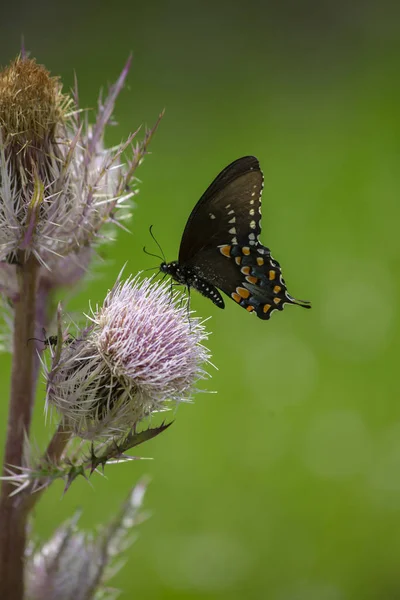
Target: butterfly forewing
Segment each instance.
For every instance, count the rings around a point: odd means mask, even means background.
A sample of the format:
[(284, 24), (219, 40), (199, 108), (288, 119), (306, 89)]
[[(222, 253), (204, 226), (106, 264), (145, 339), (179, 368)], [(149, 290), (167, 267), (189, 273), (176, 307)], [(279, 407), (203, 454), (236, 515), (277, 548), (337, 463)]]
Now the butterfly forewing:
[(224, 169), (208, 188), (194, 208), (189, 218), (183, 234), (179, 254), (179, 264), (184, 265), (197, 264), (197, 256), (207, 248), (213, 248), (228, 243), (248, 244), (257, 240), (260, 233), (260, 220), (261, 196), (263, 184), (263, 176), (258, 161), (255, 157), (249, 156), (237, 160)]

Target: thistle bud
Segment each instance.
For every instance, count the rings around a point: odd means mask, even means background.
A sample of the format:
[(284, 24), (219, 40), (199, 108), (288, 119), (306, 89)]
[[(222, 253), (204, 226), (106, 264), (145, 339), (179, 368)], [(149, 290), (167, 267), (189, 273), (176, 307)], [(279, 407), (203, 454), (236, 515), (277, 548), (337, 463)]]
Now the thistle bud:
[(179, 402), (188, 400), (197, 381), (207, 376), (202, 364), (209, 360), (209, 353), (201, 342), (207, 338), (204, 326), (197, 318), (189, 317), (186, 302), (181, 294), (171, 294), (169, 285), (146, 279), (140, 282), (136, 277), (123, 283), (118, 282), (108, 294), (103, 305), (93, 312), (90, 325), (76, 335), (76, 340), (62, 346), (61, 353), (54, 353), (52, 366), (47, 376), (47, 404), (57, 409), (75, 434), (83, 438), (94, 440), (99, 437), (121, 435), (133, 428), (142, 420), (155, 412), (166, 410), (168, 401)]
[(30, 549), (26, 563), (26, 600), (87, 600), (91, 598), (109, 597), (117, 598), (117, 589), (110, 597), (106, 593), (105, 583), (122, 567), (119, 555), (130, 545), (132, 528), (141, 523), (145, 517), (141, 510), (146, 485), (142, 482), (132, 489), (128, 498), (117, 515), (109, 525), (101, 528), (96, 537), (78, 529), (77, 516), (60, 527), (51, 538), (40, 548)]
[(71, 101), (62, 91), (59, 79), (51, 76), (44, 66), (36, 64), (35, 60), (19, 57), (0, 73), (0, 128), (3, 142), (5, 146), (6, 159), (14, 162), (14, 169), (20, 172), (20, 185), (30, 185), (32, 178), (33, 172), (44, 166), (42, 155), (46, 153), (54, 153), (56, 140), (59, 133), (58, 128), (65, 120)]
[(58, 272), (54, 285), (59, 284), (59, 274), (64, 272), (65, 258), (79, 256), (83, 249), (88, 248), (105, 235), (99, 233), (106, 223), (119, 221), (121, 204), (134, 195), (128, 185), (138, 164), (145, 153), (152, 131), (146, 133), (143, 143), (134, 146), (132, 159), (123, 164), (121, 155), (132, 144), (134, 134), (124, 143), (112, 149), (106, 149), (103, 142), (104, 130), (111, 118), (115, 101), (124, 83), (129, 67), (129, 61), (104, 102), (100, 102), (97, 116), (92, 126), (87, 118), (82, 119), (82, 112), (79, 108), (77, 91), (73, 97), (63, 93), (59, 79), (51, 76), (45, 68), (31, 59), (19, 57), (0, 73), (0, 262), (17, 263), (32, 252), (47, 271)]

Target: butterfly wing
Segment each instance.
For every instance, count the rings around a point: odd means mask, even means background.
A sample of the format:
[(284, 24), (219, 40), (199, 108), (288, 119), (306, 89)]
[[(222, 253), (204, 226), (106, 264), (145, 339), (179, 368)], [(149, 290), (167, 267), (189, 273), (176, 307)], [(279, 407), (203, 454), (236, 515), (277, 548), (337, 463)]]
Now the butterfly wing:
[(246, 156), (235, 161), (226, 167), (216, 178), (207, 189), (194, 208), (188, 220), (183, 234), (179, 252), (179, 264), (186, 266), (196, 263), (199, 254), (207, 248), (215, 248), (221, 244), (232, 243), (247, 244), (251, 241), (256, 241), (260, 233), (261, 197), (263, 185), (263, 177), (258, 160), (252, 156)]
[(295, 304), (308, 308), (312, 307), (309, 302), (295, 299), (288, 293), (279, 263), (271, 255), (269, 249), (259, 244), (253, 247), (236, 245), (225, 245), (218, 249), (209, 248), (198, 254), (197, 270), (209, 283), (218, 288), (245, 309), (249, 312), (255, 312), (259, 318), (267, 321), (275, 310), (281, 311), (286, 304)]

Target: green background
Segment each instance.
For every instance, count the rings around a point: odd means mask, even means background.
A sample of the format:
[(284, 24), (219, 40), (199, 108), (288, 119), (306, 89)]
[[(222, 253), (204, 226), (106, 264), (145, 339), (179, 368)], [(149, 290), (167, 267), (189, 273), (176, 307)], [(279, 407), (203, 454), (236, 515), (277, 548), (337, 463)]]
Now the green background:
[[(163, 107), (167, 111), (138, 176), (143, 181), (131, 225), (132, 234), (119, 234), (117, 244), (106, 249), (107, 261), (97, 277), (70, 302), (70, 310), (87, 310), (88, 302), (101, 302), (125, 260), (131, 273), (156, 265), (156, 260), (143, 254), (142, 245), (152, 246), (147, 229), (151, 223), (169, 261), (176, 258), (182, 229), (193, 206), (217, 172), (240, 155), (255, 154), (263, 167), (265, 179), (262, 239), (281, 263), (291, 294), (313, 301), (312, 312), (291, 306), (264, 323), (228, 301), (225, 312), (193, 293), (193, 307), (204, 317), (211, 315), (209, 346), (218, 369), (205, 387), (218, 394), (198, 394), (193, 405), (179, 407), (174, 425), (164, 434), (140, 448), (140, 453), (155, 460), (109, 467), (106, 480), (94, 475), (91, 488), (84, 480), (75, 483), (64, 498), (59, 483), (46, 494), (36, 512), (36, 532), (45, 537), (80, 505), (85, 510), (81, 522), (89, 528), (112, 517), (132, 484), (145, 472), (153, 478), (144, 504), (153, 512), (128, 554), (128, 563), (112, 582), (124, 590), (121, 598), (192, 598), (298, 600), (400, 599), (400, 409), (398, 398), (399, 330), (399, 180), (400, 136), (399, 103), (400, 11), (389, 3), (363, 2), (134, 2), (15, 3), (8, 5), (0, 23), (0, 55), (3, 66), (18, 53), (21, 33), (32, 54), (70, 87), (77, 72), (82, 106), (95, 107), (99, 87), (115, 80), (131, 49), (134, 65), (116, 108), (118, 126), (108, 131), (107, 142), (115, 144), (142, 123), (152, 124)], [(10, 358), (1, 357), (1, 437), (5, 434)], [(40, 400), (35, 417), (35, 436), (43, 447), (51, 432), (44, 427)]]

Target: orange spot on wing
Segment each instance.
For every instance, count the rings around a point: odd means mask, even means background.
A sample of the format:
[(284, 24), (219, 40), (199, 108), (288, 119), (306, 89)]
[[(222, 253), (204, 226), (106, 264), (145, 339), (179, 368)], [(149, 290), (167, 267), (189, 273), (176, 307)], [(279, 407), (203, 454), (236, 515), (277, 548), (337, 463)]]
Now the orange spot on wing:
[(252, 284), (256, 284), (258, 282), (258, 278), (256, 277), (250, 276), (246, 276), (246, 280), (250, 283)]
[(231, 297), (238, 303), (240, 303), (241, 299), (241, 297), (238, 293), (234, 292), (232, 294), (231, 292)]
[(260, 257), (257, 257), (257, 263), (260, 267), (261, 266), (264, 264), (264, 259)]
[(250, 291), (245, 288), (241, 287), (237, 287), (236, 290), (237, 293), (243, 298), (247, 299), (250, 295)]
[(243, 255), (247, 256), (250, 255), (250, 249), (251, 248), (243, 246), (245, 247), (242, 247), (242, 251)]
[(241, 265), (242, 259), (242, 257), (240, 256), (236, 257), (235, 256), (235, 261), (237, 265)]
[(251, 270), (251, 267), (249, 266), (245, 266), (241, 268), (241, 272), (246, 275), (249, 275)]
[(269, 304), (265, 304), (263, 307), (263, 312), (266, 313), (271, 309), (271, 305)]
[(254, 307), (251, 305), (250, 305), (246, 307), (246, 309), (249, 313), (250, 312), (254, 311)]
[(269, 279), (270, 281), (274, 280), (276, 275), (275, 271), (271, 270), (269, 272)]
[(279, 304), (281, 302), (281, 298), (275, 297), (273, 300), (275, 304)]
[(281, 287), (277, 285), (273, 288), (274, 293), (277, 294), (281, 291)]
[(220, 247), (220, 251), (224, 256), (229, 257), (230, 257), (231, 246), (230, 245), (227, 245)]

